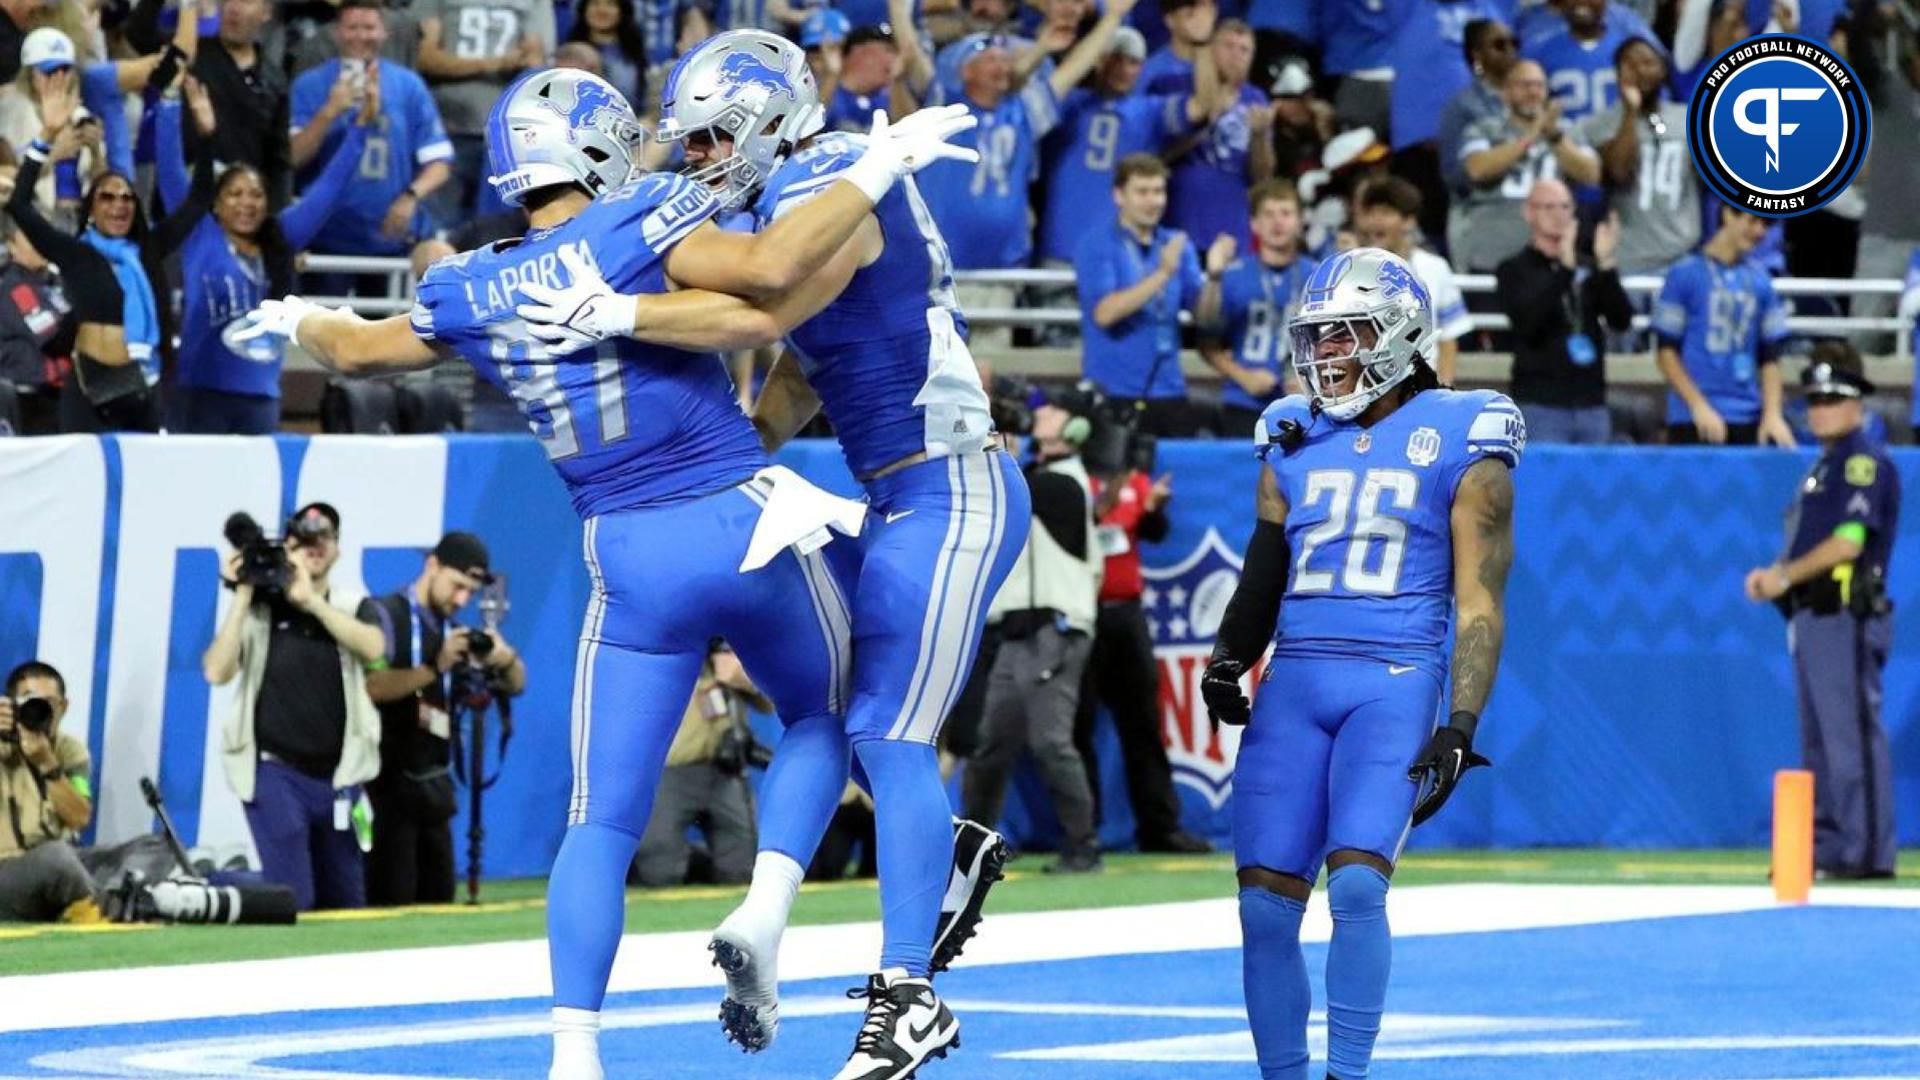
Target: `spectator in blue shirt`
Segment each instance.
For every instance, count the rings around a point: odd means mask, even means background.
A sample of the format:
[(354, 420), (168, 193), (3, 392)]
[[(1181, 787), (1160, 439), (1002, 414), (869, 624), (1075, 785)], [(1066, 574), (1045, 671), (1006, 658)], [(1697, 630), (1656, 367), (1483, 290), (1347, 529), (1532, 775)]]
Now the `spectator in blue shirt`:
[(1180, 312), (1195, 309), (1204, 285), (1200, 264), (1185, 235), (1160, 224), (1166, 209), (1168, 170), (1158, 158), (1143, 153), (1122, 160), (1116, 168), (1113, 191), (1119, 219), (1114, 226), (1089, 230), (1076, 253), (1075, 268), (1082, 318), (1083, 372), (1108, 398), (1135, 404), (1143, 431), (1165, 437), (1190, 437), (1196, 428), (1180, 358)]
[(905, 48), (893, 32), (890, 23), (860, 28), (851, 32), (845, 42), (840, 74), (831, 96), (823, 95), (826, 106), (825, 122), (827, 129), (863, 133), (871, 130), (873, 113), (884, 108), (892, 118), (912, 112), (912, 103), (903, 101), (908, 107), (896, 109), (893, 103), (894, 89), (902, 78), (906, 67), (904, 52), (913, 51), (917, 56), (918, 46), (911, 31), (904, 36)]
[(602, 76), (638, 108), (645, 99), (648, 52), (633, 0), (579, 0), (576, 19), (566, 39), (590, 44), (601, 54)]
[(344, 0), (334, 28), (342, 55), (297, 77), (291, 89), (291, 154), (306, 189), (311, 187), (320, 171), (314, 162), (331, 162), (346, 139), (355, 138), (361, 114), (378, 117), (376, 128), (364, 134), (358, 167), (342, 203), (315, 249), (327, 253), (382, 256), (403, 255), (434, 227), (423, 200), (449, 180), (454, 151), (429, 88), (418, 74), (378, 56), (387, 34), (380, 0)]
[[(1243, 209), (1252, 186), (1274, 176), (1275, 160), (1272, 135), (1273, 109), (1265, 92), (1248, 84), (1254, 49), (1252, 30), (1236, 18), (1220, 22), (1209, 49), (1220, 84), (1210, 99), (1210, 121), (1183, 150), (1170, 155), (1173, 161), (1169, 211), (1170, 221), (1198, 246), (1210, 246), (1218, 236), (1231, 235), (1243, 247), (1250, 239)], [(1187, 93), (1202, 93), (1189, 84)]]
[(1341, 78), (1333, 102), (1341, 128), (1370, 127), (1383, 139), (1391, 139), (1391, 98), (1394, 75), (1394, 41), (1397, 30), (1409, 20), (1413, 0), (1320, 0), (1324, 4), (1320, 27), (1323, 39), (1323, 74)]
[(1791, 448), (1795, 441), (1784, 417), (1778, 352), (1788, 333), (1785, 309), (1767, 273), (1751, 256), (1769, 227), (1767, 221), (1721, 202), (1719, 229), (1703, 248), (1670, 268), (1655, 308), (1652, 325), (1658, 340), (1657, 363), (1670, 388), (1668, 399), (1668, 443), (1748, 445), (1764, 442)]
[[(1074, 89), (1062, 103), (1060, 124), (1044, 143), (1046, 197), (1041, 216), (1039, 254), (1048, 265), (1070, 262), (1079, 242), (1088, 229), (1111, 223), (1110, 202), (1114, 167), (1119, 160), (1138, 153), (1156, 153), (1206, 118), (1208, 103), (1192, 92), (1134, 96), (1130, 94), (1141, 73), (1146, 44), (1137, 30), (1122, 26), (1114, 36), (1112, 48), (1095, 72), (1091, 86)], [(1211, 65), (1210, 54), (1202, 52), (1201, 64)]]
[(1208, 250), (1207, 279), (1195, 316), (1208, 336), (1201, 344), (1201, 355), (1224, 377), (1218, 430), (1223, 437), (1238, 438), (1252, 432), (1266, 406), (1285, 394), (1290, 365), (1290, 338), (1286, 329), (1308, 280), (1319, 263), (1302, 253), (1303, 213), (1298, 193), (1290, 182), (1275, 178), (1255, 187), (1249, 199), (1256, 250), (1235, 260), (1232, 239), (1224, 238)]
[(1167, 43), (1154, 50), (1146, 61), (1135, 87), (1134, 93), (1155, 96), (1173, 93), (1192, 93), (1196, 88), (1196, 62), (1213, 38), (1218, 16), (1215, 0), (1159, 0)]
[[(979, 151), (979, 162), (944, 161), (924, 169), (915, 180), (947, 244), (956, 270), (1027, 267), (1034, 247), (1027, 188), (1036, 174), (1039, 140), (1057, 123), (1060, 98), (1080, 82), (1107, 51), (1117, 29), (1135, 0), (1112, 0), (1094, 29), (1046, 77), (1034, 77), (1016, 91), (1013, 60), (1004, 38), (974, 38), (960, 67), (964, 84), (962, 101), (979, 120), (978, 127), (953, 142)], [(963, 308), (1011, 306), (1011, 287), (964, 286), (958, 295)], [(990, 343), (1007, 340), (998, 334)]]
[(1576, 125), (1592, 114), (1610, 109), (1618, 99), (1617, 80), (1614, 58), (1617, 48), (1631, 37), (1642, 36), (1652, 40), (1643, 23), (1616, 13), (1607, 0), (1566, 0), (1561, 6), (1565, 23), (1523, 43), (1521, 57), (1539, 62), (1546, 72), (1551, 94), (1560, 106), (1563, 120)]
[[(294, 258), (318, 234), (360, 168), (364, 144), (378, 121), (377, 103), (370, 94), (325, 167), (300, 200), (277, 214), (270, 213), (261, 174), (245, 164), (230, 165), (216, 178), (211, 155), (196, 157), (190, 176), (182, 144), (180, 103), (162, 102), (156, 127), (156, 178), (169, 214), (156, 254), (165, 257), (176, 242), (181, 256), (182, 313), (172, 429), (183, 433), (262, 435), (278, 430), (284, 339), (260, 338), (236, 346), (225, 334), (266, 297), (285, 295), (293, 288)], [(215, 114), (205, 89), (189, 81), (186, 95), (202, 139), (214, 134)]]

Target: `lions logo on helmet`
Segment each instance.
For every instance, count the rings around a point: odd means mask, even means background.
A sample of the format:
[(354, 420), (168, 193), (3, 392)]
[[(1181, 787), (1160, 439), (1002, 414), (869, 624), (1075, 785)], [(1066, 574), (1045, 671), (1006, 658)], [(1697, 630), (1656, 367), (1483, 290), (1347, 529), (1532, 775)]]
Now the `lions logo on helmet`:
[(577, 186), (592, 196), (624, 185), (635, 172), (634, 155), (647, 133), (620, 92), (596, 76), (573, 69), (552, 69), (523, 76), (508, 88), (494, 106), (487, 123), (487, 148), (491, 183), (506, 204), (520, 206), (528, 192), (545, 187)]
[(1412, 372), (1415, 360), (1425, 359), (1436, 345), (1431, 295), (1406, 262), (1388, 251), (1365, 247), (1336, 256), (1316, 270), (1305, 287), (1302, 306), (1289, 327), (1294, 367), (1321, 411), (1338, 421), (1352, 420)]
[(714, 159), (689, 174), (689, 178), (717, 191), (723, 208), (733, 210), (747, 204), (793, 152), (802, 140), (822, 130), (824, 114), (814, 77), (801, 48), (781, 36), (758, 30), (738, 30), (716, 35), (686, 54), (670, 71), (663, 96), (657, 140), (670, 143), (703, 134), (712, 140)]

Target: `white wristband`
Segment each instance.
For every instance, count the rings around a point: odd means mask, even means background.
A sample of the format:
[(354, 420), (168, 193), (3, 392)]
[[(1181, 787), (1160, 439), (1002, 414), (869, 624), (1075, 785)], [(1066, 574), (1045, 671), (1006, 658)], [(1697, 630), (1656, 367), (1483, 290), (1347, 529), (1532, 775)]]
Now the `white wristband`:
[(897, 181), (901, 174), (896, 162), (885, 159), (892, 155), (879, 155), (871, 149), (840, 174), (840, 178), (850, 183), (863, 193), (876, 206)]

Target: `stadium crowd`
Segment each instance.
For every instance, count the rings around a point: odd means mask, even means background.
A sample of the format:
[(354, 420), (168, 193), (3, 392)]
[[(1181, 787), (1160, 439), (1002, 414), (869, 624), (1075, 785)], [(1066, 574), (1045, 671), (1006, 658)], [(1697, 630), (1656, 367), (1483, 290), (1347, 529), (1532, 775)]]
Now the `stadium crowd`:
[[(964, 308), (976, 312), (975, 347), (1078, 344), (1083, 374), (1110, 398), (1139, 402), (1156, 433), (1241, 435), (1256, 410), (1288, 387), (1286, 318), (1314, 265), (1356, 244), (1383, 246), (1414, 260), (1441, 314), (1440, 375), (1453, 379), (1459, 352), (1513, 354), (1512, 386), (1526, 407), (1587, 412), (1533, 425), (1540, 438), (1789, 442), (1796, 430), (1777, 388), (1788, 314), (1892, 315), (1892, 296), (1780, 298), (1774, 275), (1893, 278), (1908, 267), (1920, 230), (1900, 208), (1920, 65), (1905, 7), (1824, 0), (1156, 0), (840, 0), (571, 0), (279, 0), (5, 0), (0, 11), (0, 172), (8, 253), (0, 309), (0, 422), (23, 433), (123, 430), (263, 434), (281, 426), (284, 350), (268, 342), (233, 343), (226, 331), (261, 298), (291, 292), (387, 298), (396, 280), (387, 274), (298, 273), (306, 254), (432, 258), (516, 233), (523, 223), (485, 184), (484, 112), (520, 73), (557, 64), (601, 73), (653, 117), (674, 58), (716, 30), (757, 25), (794, 37), (809, 53), (831, 129), (860, 132), (881, 107), (898, 117), (926, 102), (965, 102), (979, 117), (979, 164), (942, 163), (919, 177), (921, 194), (949, 244)], [(1708, 60), (1743, 37), (1772, 29), (1823, 39), (1849, 57), (1872, 92), (1876, 138), (1863, 178), (1824, 209), (1781, 225), (1730, 214), (1700, 191), (1684, 142), (1685, 99)], [(407, 387), (332, 392), (339, 429), (516, 429), (511, 405), (451, 368)], [(1473, 316), (1513, 311), (1513, 289), (1461, 291), (1454, 274), (1502, 274), (1511, 259), (1566, 271), (1565, 318), (1491, 334)], [(1654, 352), (1670, 395), (1658, 421), (1628, 424), (1604, 374), (1607, 351)], [(1059, 306), (1061, 290), (966, 279), (967, 271), (1072, 267), (1082, 326), (1028, 330), (1008, 309)], [(1641, 331), (1582, 302), (1594, 276), (1664, 275), (1659, 297), (1635, 296)], [(1198, 349), (1220, 387), (1188, 388), (1180, 351)], [(677, 147), (657, 145), (648, 165), (672, 169)], [(1865, 352), (1890, 352), (1886, 334), (1861, 334)], [(750, 357), (735, 366), (747, 394)], [(1899, 311), (1920, 310), (1915, 287)]]

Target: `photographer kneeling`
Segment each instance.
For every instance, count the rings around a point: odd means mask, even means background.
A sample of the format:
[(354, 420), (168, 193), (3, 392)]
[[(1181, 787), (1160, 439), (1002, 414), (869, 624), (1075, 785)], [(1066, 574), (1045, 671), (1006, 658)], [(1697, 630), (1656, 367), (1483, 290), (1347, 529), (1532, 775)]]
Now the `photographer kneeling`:
[(367, 898), (373, 906), (452, 902), (456, 888), (451, 820), (457, 810), (449, 756), (454, 722), (451, 701), (458, 698), (462, 680), (482, 678), (492, 693), (516, 696), (525, 689), (526, 671), (517, 651), (493, 629), (473, 630), (451, 624), (452, 617), (472, 599), (475, 591), (494, 582), (485, 543), (470, 533), (454, 532), (443, 536), (410, 589), (372, 601), (388, 642), (386, 657), (367, 674), (367, 690), (381, 712), (380, 775), (366, 785), (376, 824), (367, 866)]
[(687, 884), (692, 853), (687, 829), (698, 824), (706, 836), (715, 884), (746, 883), (751, 877), (758, 843), (751, 793), (745, 774), (749, 767), (764, 769), (771, 759), (768, 750), (754, 740), (745, 715), (749, 705), (766, 713), (774, 710), (771, 702), (754, 687), (735, 655), (724, 642), (713, 642), (703, 672), (671, 745), (650, 818), (635, 859), (635, 875), (640, 886), (654, 887)]
[(375, 776), (379, 768), (380, 717), (367, 693), (363, 665), (381, 661), (387, 646), (371, 601), (330, 586), (326, 577), (339, 557), (339, 514), (330, 505), (313, 502), (290, 519), (284, 541), (272, 542), (243, 514), (229, 520), (227, 534), (239, 550), (224, 563), (221, 577), (234, 591), (233, 604), (202, 661), (206, 679), (216, 687), (241, 678), (232, 714), (223, 732), (223, 761), (231, 788), (241, 798), (266, 880), (292, 888), (300, 910), (365, 906), (363, 856), (371, 823), (359, 786)]
[(93, 880), (71, 840), (92, 818), (88, 778), (90, 759), (84, 742), (59, 730), (67, 707), (64, 680), (52, 666), (32, 660), (15, 668), (6, 678), (4, 698), (0, 698), (0, 801), (4, 801), (6, 821), (0, 823), (0, 920), (41, 921), (99, 921)]

